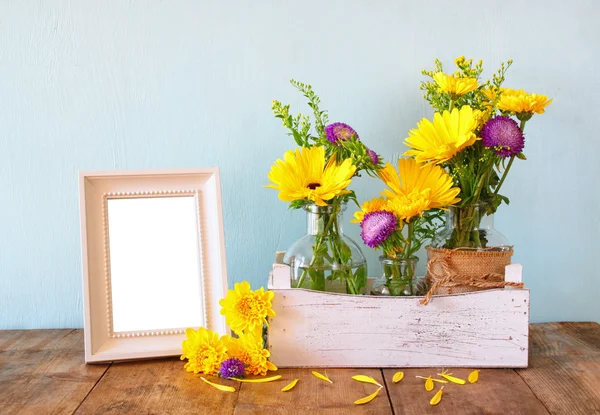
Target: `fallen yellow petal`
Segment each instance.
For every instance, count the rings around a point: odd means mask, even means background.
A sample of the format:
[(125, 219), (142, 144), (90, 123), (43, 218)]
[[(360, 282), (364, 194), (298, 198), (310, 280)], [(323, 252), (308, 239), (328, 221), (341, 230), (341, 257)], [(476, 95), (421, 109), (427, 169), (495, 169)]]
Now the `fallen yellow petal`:
[(318, 372), (314, 371), (312, 371), (312, 374), (316, 377), (327, 382), (332, 383), (333, 383), (328, 377)]
[(465, 380), (452, 376), (443, 372), (442, 374), (438, 373), (438, 375), (439, 375), (451, 382), (458, 384), (463, 385), (466, 383)]
[(476, 383), (478, 380), (478, 376), (479, 370), (474, 370), (476, 371), (471, 372), (468, 377), (468, 381), (471, 383)]
[(229, 392), (234, 392), (237, 390), (236, 389), (230, 386), (223, 385), (211, 382), (207, 380), (203, 377), (200, 378), (206, 383), (214, 387), (219, 390)]
[(293, 388), (294, 388), (298, 381), (298, 379), (296, 379), (294, 380), (283, 388), (282, 387), (281, 391), (284, 392), (291, 390)]
[(356, 375), (351, 377), (353, 379), (360, 382), (370, 383), (378, 386), (383, 387), (380, 383), (379, 383), (373, 378), (369, 376), (361, 375)]
[(380, 387), (377, 391), (372, 394), (360, 399), (356, 400), (353, 404), (357, 405), (365, 404), (373, 400), (378, 394), (382, 387)]
[(245, 379), (232, 378), (232, 380), (245, 383), (262, 383), (274, 381), (280, 379), (281, 379), (282, 375), (277, 375), (271, 377), (265, 378)]
[(435, 388), (434, 383), (431, 377), (429, 377), (426, 379), (425, 386), (426, 391), (431, 391)]
[(398, 372), (394, 374), (393, 379), (393, 383), (397, 383), (401, 381), (404, 377), (404, 372)]
[(430, 401), (430, 405), (434, 406), (438, 404), (441, 401), (442, 397), (444, 385), (441, 388), (434, 396)]
[(419, 376), (415, 376), (416, 378), (423, 379), (427, 380), (427, 379), (431, 378), (432, 381), (434, 382), (448, 384), (448, 381), (440, 379), (433, 378), (430, 376), (426, 378), (426, 377)]

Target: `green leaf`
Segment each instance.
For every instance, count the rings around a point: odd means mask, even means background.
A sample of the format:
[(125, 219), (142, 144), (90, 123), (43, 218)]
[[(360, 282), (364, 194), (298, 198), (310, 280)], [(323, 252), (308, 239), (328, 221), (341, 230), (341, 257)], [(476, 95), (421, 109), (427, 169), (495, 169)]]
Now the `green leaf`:
[(517, 154), (517, 156), (516, 157), (521, 160), (527, 160), (526, 155), (525, 157), (524, 153), (520, 152), (522, 153)]
[(356, 288), (360, 290), (362, 287), (366, 286), (367, 282), (367, 270), (366, 266), (361, 266), (356, 269), (354, 276)]

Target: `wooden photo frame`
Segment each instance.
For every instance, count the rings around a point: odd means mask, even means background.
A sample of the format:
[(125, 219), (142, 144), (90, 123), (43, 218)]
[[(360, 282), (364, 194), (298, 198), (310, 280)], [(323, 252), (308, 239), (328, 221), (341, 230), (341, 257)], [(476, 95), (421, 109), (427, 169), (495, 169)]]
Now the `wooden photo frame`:
[(95, 363), (179, 355), (186, 328), (205, 327), (220, 334), (226, 334), (226, 325), (218, 301), (226, 295), (227, 289), (224, 237), (219, 172), (217, 168), (203, 169), (179, 169), (132, 171), (99, 171), (79, 172), (84, 313), (85, 363)]

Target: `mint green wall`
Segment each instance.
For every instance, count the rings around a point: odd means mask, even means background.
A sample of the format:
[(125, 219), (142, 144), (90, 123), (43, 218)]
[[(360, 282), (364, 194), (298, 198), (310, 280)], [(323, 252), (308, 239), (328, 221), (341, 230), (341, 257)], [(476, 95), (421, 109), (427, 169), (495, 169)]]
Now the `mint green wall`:
[[(504, 188), (513, 201), (497, 215), (497, 225), (516, 246), (515, 261), (523, 263), (525, 281), (532, 290), (532, 321), (600, 320), (600, 303), (597, 299), (600, 222), (595, 212), (600, 204), (598, 152), (598, 53), (600, 5), (593, 1), (409, 1), (159, 1), (20, 1), (0, 2), (0, 329), (82, 327), (82, 308), (77, 180), (78, 170), (220, 166), (221, 173), (229, 282), (249, 280), (255, 285), (264, 284), (276, 249), (283, 249), (304, 231), (304, 219), (301, 213), (289, 213), (274, 191), (263, 188), (270, 164), (293, 144), (269, 111), (272, 98), (292, 103), (297, 110), (303, 102), (287, 83), (291, 77), (314, 84), (333, 120), (349, 122), (367, 144), (389, 159), (404, 151), (401, 141), (421, 117), (431, 115), (418, 90), (420, 68), (431, 67), (435, 56), (449, 65), (459, 54), (483, 59), (490, 71), (503, 59), (514, 58), (507, 86), (543, 93), (555, 98), (547, 113), (527, 123), (526, 162), (518, 162)], [(362, 199), (375, 195), (382, 186), (369, 179), (354, 184)], [(380, 272), (375, 253), (367, 248), (371, 276)], [(358, 226), (347, 224), (348, 233), (358, 239)]]

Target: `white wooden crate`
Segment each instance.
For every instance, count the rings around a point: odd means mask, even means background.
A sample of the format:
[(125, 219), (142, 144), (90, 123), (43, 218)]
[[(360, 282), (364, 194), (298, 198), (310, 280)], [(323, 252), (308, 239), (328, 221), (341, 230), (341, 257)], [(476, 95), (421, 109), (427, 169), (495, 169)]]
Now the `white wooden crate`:
[[(420, 297), (356, 296), (290, 288), (290, 271), (287, 265), (275, 264), (269, 280), (269, 289), (275, 293), (273, 306), (276, 316), (270, 320), (268, 336), (272, 362), (279, 367), (496, 367), (504, 368), (528, 367), (528, 345), (530, 293), (528, 289), (494, 289), (469, 293), (435, 296), (427, 306), (419, 304)], [(506, 267), (506, 281), (522, 282), (522, 265), (513, 264)]]

